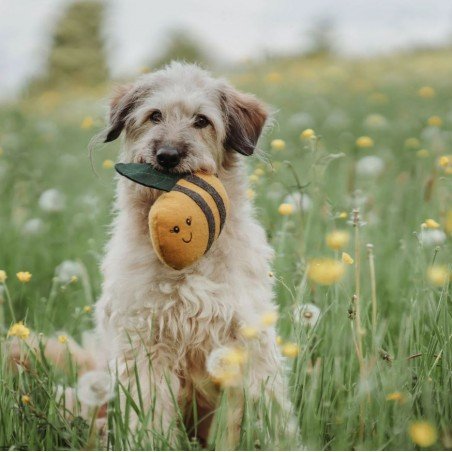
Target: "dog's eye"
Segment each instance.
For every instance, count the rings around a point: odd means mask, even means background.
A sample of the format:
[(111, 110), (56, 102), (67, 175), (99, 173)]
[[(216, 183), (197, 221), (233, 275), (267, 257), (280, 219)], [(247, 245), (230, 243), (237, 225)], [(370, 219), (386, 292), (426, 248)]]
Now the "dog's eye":
[(178, 226), (174, 226), (170, 231), (172, 233), (178, 233), (180, 232), (180, 228)]
[(186, 220), (187, 225), (189, 225), (190, 226), (192, 222), (192, 218), (190, 217), (189, 216)]
[(162, 115), (161, 111), (157, 110), (155, 110), (150, 116), (150, 121), (156, 124), (162, 121)]
[(194, 126), (197, 128), (203, 128), (207, 127), (210, 123), (207, 117), (203, 115), (198, 115), (195, 117)]

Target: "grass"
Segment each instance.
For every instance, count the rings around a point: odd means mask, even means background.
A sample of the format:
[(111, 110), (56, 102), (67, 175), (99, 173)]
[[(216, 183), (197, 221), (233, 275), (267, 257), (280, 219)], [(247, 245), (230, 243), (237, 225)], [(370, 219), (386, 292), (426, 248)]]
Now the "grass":
[[(429, 448), (442, 449), (452, 448), (452, 316), (449, 278), (433, 283), (427, 272), (431, 265), (443, 265), (450, 273), (452, 197), (450, 167), (439, 166), (437, 159), (452, 152), (451, 60), (449, 52), (429, 53), (374, 60), (349, 61), (280, 59), (260, 67), (249, 66), (231, 76), (239, 87), (256, 93), (277, 109), (276, 123), (261, 142), (267, 158), (249, 160), (256, 211), (275, 250), (274, 273), (279, 314), (278, 327), (283, 343), (296, 342), (299, 347), (298, 357), (288, 359), (288, 373), (304, 444), (310, 449), (417, 449), (408, 431), (415, 421), (427, 421), (438, 433)], [(78, 339), (93, 325), (89, 307), (99, 295), (101, 281), (98, 265), (107, 238), (113, 190), (113, 169), (103, 168), (102, 161), (116, 158), (117, 144), (100, 149), (93, 160), (99, 176), (92, 173), (86, 151), (88, 140), (102, 124), (104, 88), (99, 92), (47, 93), (0, 107), (0, 269), (5, 269), (15, 317), (36, 332), (51, 335), (62, 329)], [(54, 396), (56, 384), (74, 385), (75, 375), (63, 376), (44, 361), (37, 362), (33, 372), (7, 373), (4, 355), (0, 377), (0, 447), (37, 449), (78, 449), (101, 446), (97, 438), (89, 434), (90, 426), (79, 418), (68, 420), (60, 415)], [(257, 407), (248, 403), (240, 449), (297, 448), (274, 431), (275, 411), (261, 402)], [(185, 434), (178, 445), (144, 430), (131, 439), (120, 415), (117, 398), (110, 404), (108, 445), (112, 448), (200, 448)], [(314, 258), (340, 259), (343, 250), (355, 259), (338, 283), (321, 286), (308, 277), (308, 263)], [(65, 195), (64, 210), (48, 213), (38, 206), (41, 193), (53, 187)], [(293, 315), (295, 305), (314, 303), (322, 312), (316, 327), (309, 327)], [(348, 231), (351, 241), (341, 250), (331, 250), (325, 243), (325, 235), (336, 229)], [(278, 209), (288, 194), (302, 193), (306, 207), (281, 216)], [(364, 174), (357, 163), (364, 156), (378, 156), (385, 166), (381, 174)], [(57, 279), (59, 265), (65, 260), (77, 261), (78, 281)], [(3, 341), (13, 320), (3, 291), (1, 335)], [(420, 226), (431, 217), (447, 235), (432, 244), (431, 231)], [(25, 225), (32, 217), (41, 219), (41, 231), (33, 234)], [(359, 136), (371, 136), (374, 145), (365, 149), (356, 145)], [(14, 275), (21, 270), (33, 274), (30, 283), (20, 283)], [(315, 130), (315, 138), (300, 140), (300, 133), (307, 128)], [(283, 139), (285, 149), (272, 149), (272, 139)], [(362, 222), (348, 223), (357, 207)], [(218, 433), (224, 423), (221, 406), (217, 420)], [(418, 93), (423, 86), (433, 87), (434, 95), (428, 90)]]

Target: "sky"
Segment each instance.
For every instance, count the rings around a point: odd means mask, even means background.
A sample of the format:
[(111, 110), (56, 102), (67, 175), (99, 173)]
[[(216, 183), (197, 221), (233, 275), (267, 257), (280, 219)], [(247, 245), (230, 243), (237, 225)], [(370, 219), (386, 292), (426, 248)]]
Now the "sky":
[[(134, 73), (163, 51), (170, 29), (182, 28), (192, 32), (210, 51), (218, 60), (237, 64), (246, 59), (262, 57), (267, 52), (290, 52), (305, 48), (308, 44), (309, 31), (319, 18), (328, 18), (335, 23), (338, 48), (342, 53), (352, 56), (368, 56), (409, 48), (415, 45), (436, 45), (452, 41), (452, 0), (214, 0), (103, 0), (107, 7), (104, 31), (112, 78)], [(29, 77), (41, 70), (45, 62), (53, 25), (70, 0), (0, 0), (0, 98), (10, 97), (16, 93)]]

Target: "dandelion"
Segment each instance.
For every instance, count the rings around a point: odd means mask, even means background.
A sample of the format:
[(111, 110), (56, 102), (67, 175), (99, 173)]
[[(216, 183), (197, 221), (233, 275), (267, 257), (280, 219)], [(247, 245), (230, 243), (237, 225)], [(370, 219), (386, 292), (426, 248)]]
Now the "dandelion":
[(247, 361), (247, 355), (243, 350), (232, 347), (219, 347), (221, 348), (214, 349), (207, 358), (206, 367), (207, 371), (214, 381), (224, 387), (236, 386), (241, 381), (242, 375), (242, 365)]
[(338, 250), (348, 245), (350, 237), (350, 235), (347, 231), (341, 230), (336, 230), (326, 235), (326, 243), (328, 247), (334, 250)]
[(426, 149), (421, 149), (417, 151), (417, 156), (421, 158), (426, 158), (430, 156), (430, 152)]
[(266, 81), (270, 83), (280, 83), (282, 80), (282, 76), (280, 73), (276, 72), (271, 72), (266, 75)]
[(425, 99), (429, 99), (434, 97), (436, 93), (435, 94), (435, 90), (432, 87), (428, 86), (422, 86), (418, 91), (419, 98), (420, 97)]
[(297, 344), (289, 342), (289, 343), (284, 344), (282, 347), (282, 354), (285, 356), (289, 358), (296, 358), (299, 352), (299, 348)]
[(360, 148), (370, 148), (374, 146), (374, 142), (373, 139), (367, 136), (362, 136), (356, 139), (356, 145)]
[(256, 192), (252, 189), (247, 189), (246, 194), (247, 198), (252, 201), (252, 199), (253, 201), (256, 195)]
[(437, 440), (437, 436), (438, 436), (436, 428), (430, 423), (425, 421), (418, 421), (411, 424), (408, 431), (412, 441), (416, 444), (421, 447), (428, 447), (434, 444)]
[(94, 121), (92, 117), (90, 116), (86, 116), (82, 121), (80, 125), (81, 128), (84, 129), (89, 129), (94, 125)]
[(304, 326), (310, 327), (314, 327), (318, 321), (321, 313), (321, 311), (319, 307), (313, 304), (308, 303), (306, 304), (297, 305), (294, 309), (293, 313), (295, 321), (299, 322)]
[(50, 189), (43, 192), (40, 197), (38, 203), (41, 209), (47, 212), (59, 212), (65, 209), (65, 198), (63, 194), (59, 190), (55, 189)]
[(76, 281), (82, 276), (83, 272), (83, 268), (78, 262), (70, 260), (64, 260), (61, 264), (57, 266), (55, 272), (59, 282), (63, 284), (68, 284)]
[(20, 283), (27, 283), (31, 281), (32, 275), (30, 272), (26, 271), (21, 271), (17, 273), (16, 272), (16, 276)]
[(70, 281), (70, 283), (74, 283), (78, 282), (78, 277), (76, 275), (72, 275), (74, 276), (71, 276)]
[(420, 140), (414, 137), (410, 137), (405, 140), (405, 145), (407, 148), (411, 148), (414, 149), (419, 148), (420, 144)]
[(308, 128), (308, 129), (303, 130), (300, 135), (300, 139), (308, 139), (315, 138), (315, 133), (313, 129)]
[(262, 314), (261, 319), (261, 321), (263, 325), (268, 327), (273, 325), (276, 324), (276, 323), (278, 319), (278, 313), (275, 311), (270, 311)]
[(278, 345), (282, 345), (283, 341), (283, 340), (281, 336), (277, 336), (276, 339), (276, 344)]
[(445, 265), (432, 265), (427, 270), (427, 277), (431, 284), (435, 286), (442, 286), (446, 284), (449, 279), (450, 273)]
[(420, 238), (423, 245), (428, 246), (439, 246), (445, 243), (447, 237), (445, 232), (439, 229), (428, 229), (426, 230), (422, 230)]
[(380, 157), (374, 156), (365, 156), (359, 160), (356, 164), (356, 170), (358, 174), (362, 176), (377, 177), (383, 172), (384, 168), (384, 161)]
[(309, 263), (308, 268), (308, 277), (313, 281), (318, 284), (325, 285), (329, 285), (333, 284), (337, 282), (343, 277), (345, 269), (343, 264), (339, 261), (327, 258), (321, 258), (317, 259), (314, 259)]
[(112, 378), (108, 373), (101, 371), (91, 371), (86, 373), (79, 379), (77, 387), (77, 396), (79, 400), (89, 406), (100, 406), (106, 403), (114, 397), (114, 382)]
[(281, 203), (278, 209), (278, 213), (283, 216), (285, 216), (292, 215), (294, 211), (294, 206), (288, 203)]
[(436, 229), (440, 227), (439, 223), (432, 219), (426, 219), (424, 225), (425, 223), (425, 227), (433, 229)]
[(394, 392), (387, 395), (386, 398), (387, 401), (394, 401), (399, 403), (400, 404), (404, 403), (406, 399), (405, 400), (405, 396), (402, 393), (398, 392)]
[(452, 163), (449, 158), (448, 156), (441, 156), (438, 161), (439, 166), (444, 167), (446, 167), (450, 164), (448, 163)]
[(348, 216), (347, 212), (343, 211), (339, 213), (338, 218), (341, 219), (347, 219), (348, 217)]
[(28, 338), (30, 334), (30, 330), (22, 323), (24, 322), (20, 322), (13, 324), (10, 328), (7, 334), (8, 337), (13, 336), (17, 337), (21, 339), (26, 339)]
[(240, 330), (243, 336), (247, 339), (254, 339), (258, 337), (259, 331), (256, 327), (249, 325), (244, 325)]
[(7, 278), (7, 274), (4, 270), (0, 270), (0, 284), (4, 284)]
[(348, 253), (344, 252), (343, 251), (341, 259), (344, 264), (351, 265), (354, 263), (354, 259)]
[(29, 395), (25, 394), (23, 396), (22, 394), (21, 400), (24, 405), (29, 405), (31, 401), (31, 399)]
[(65, 335), (59, 335), (58, 338), (58, 342), (62, 344), (66, 344), (68, 341), (68, 337)]
[(292, 205), (295, 211), (300, 211), (300, 210), (304, 212), (309, 211), (312, 207), (312, 200), (307, 194), (303, 193), (303, 194), (297, 191), (286, 196), (283, 203)]
[(102, 166), (105, 169), (112, 169), (114, 166), (114, 162), (112, 160), (108, 159), (107, 159), (103, 161)]
[(32, 235), (37, 235), (43, 232), (44, 228), (44, 222), (39, 218), (34, 218), (30, 219), (23, 225), (22, 232), (27, 235), (34, 236)]
[(280, 139), (275, 139), (271, 141), (271, 145), (272, 149), (279, 151), (284, 150), (286, 146), (286, 144), (284, 140)]
[(258, 181), (259, 180), (259, 176), (255, 175), (257, 174), (253, 174), (249, 176), (249, 181), (252, 183), (254, 183)]
[(435, 115), (428, 118), (427, 123), (429, 126), (438, 127), (442, 127), (440, 126), (444, 123), (443, 122), (440, 116)]
[(379, 114), (371, 114), (366, 117), (366, 118), (364, 122), (365, 126), (375, 129), (381, 129), (385, 128), (388, 124), (388, 123), (385, 117)]
[(258, 176), (259, 177), (264, 175), (265, 173), (265, 171), (261, 168), (257, 168), (254, 170), (254, 174)]
[(91, 313), (93, 310), (92, 306), (86, 305), (88, 306), (84, 306), (83, 308), (83, 312), (87, 314)]

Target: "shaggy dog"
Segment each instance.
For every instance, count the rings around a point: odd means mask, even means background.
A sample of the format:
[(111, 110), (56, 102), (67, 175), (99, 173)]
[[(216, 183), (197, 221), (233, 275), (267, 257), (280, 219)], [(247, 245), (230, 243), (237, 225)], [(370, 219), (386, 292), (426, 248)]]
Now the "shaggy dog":
[[(121, 88), (111, 102), (109, 125), (103, 137), (104, 142), (115, 140), (123, 132), (124, 139), (119, 162), (148, 162), (158, 169), (176, 172), (204, 171), (217, 174), (225, 187), (232, 205), (222, 233), (205, 256), (189, 267), (179, 271), (165, 266), (157, 257), (149, 239), (148, 212), (160, 192), (134, 183), (123, 177), (118, 177), (112, 232), (102, 264), (103, 281), (102, 294), (95, 307), (97, 336), (108, 367), (128, 394), (148, 413), (147, 427), (173, 437), (181, 409), (190, 432), (205, 441), (221, 394), (221, 385), (227, 386), (227, 410), (224, 447), (234, 447), (239, 439), (244, 400), (266, 400), (279, 408), (285, 416), (279, 415), (280, 428), (292, 428), (286, 383), (283, 374), (283, 360), (277, 345), (274, 326), (262, 324), (262, 314), (276, 312), (273, 297), (270, 263), (273, 253), (267, 242), (264, 230), (256, 220), (247, 192), (246, 156), (253, 154), (268, 116), (267, 108), (253, 96), (239, 92), (222, 79), (215, 79), (197, 66), (179, 63), (173, 63), (162, 70), (142, 76), (135, 84)], [(226, 381), (214, 373), (225, 364), (225, 351), (242, 353), (234, 364), (241, 371)], [(194, 427), (190, 414), (193, 401), (197, 407), (199, 424)], [(133, 428), (144, 421), (131, 409), (130, 424)], [(122, 404), (126, 404), (127, 397), (123, 393)]]

